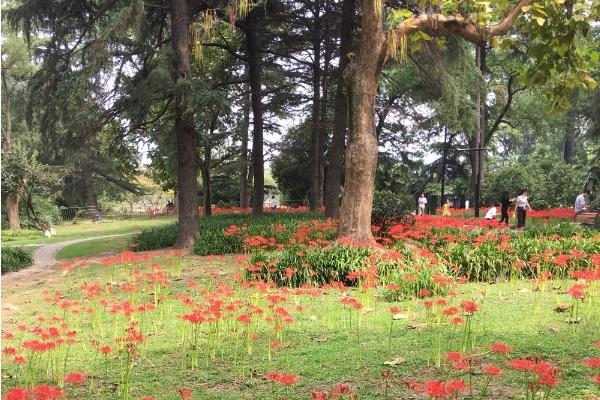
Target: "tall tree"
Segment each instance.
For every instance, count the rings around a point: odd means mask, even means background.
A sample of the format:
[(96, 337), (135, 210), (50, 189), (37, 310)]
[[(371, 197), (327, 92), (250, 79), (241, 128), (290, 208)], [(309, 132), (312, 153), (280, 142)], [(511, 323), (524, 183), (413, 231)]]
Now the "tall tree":
[(340, 45), (337, 76), (336, 90), (334, 102), (334, 115), (332, 141), (328, 153), (328, 167), (325, 182), (325, 195), (324, 199), (325, 213), (327, 217), (338, 217), (339, 202), (343, 173), (343, 166), (346, 136), (348, 121), (348, 105), (346, 85), (344, 75), (347, 66), (350, 60), (350, 53), (352, 49), (352, 41), (353, 35), (356, 0), (343, 0), (342, 11), (342, 15), (340, 23)]
[[(375, 135), (374, 112), (378, 81), (383, 66), (390, 56), (397, 54), (402, 58), (406, 54), (408, 37), (413, 43), (431, 38), (430, 34), (454, 34), (482, 47), (490, 38), (507, 34), (522, 12), (528, 12), (537, 23), (524, 26), (530, 31), (530, 40), (538, 40), (545, 43), (552, 28), (540, 29), (546, 21), (539, 13), (539, 6), (546, 16), (551, 13), (554, 20), (566, 27), (560, 3), (546, 2), (542, 5), (535, 1), (536, 7), (530, 8), (534, 0), (521, 0), (509, 6), (503, 3), (492, 9), (486, 2), (484, 11), (477, 10), (472, 17), (463, 15), (464, 10), (459, 10), (459, 3), (451, 2), (442, 6), (428, 3), (428, 8), (417, 14), (409, 10), (398, 10), (392, 13), (387, 34), (383, 29), (384, 2), (362, 0), (362, 26), (360, 47), (358, 55), (349, 68), (351, 122), (349, 140), (346, 153), (346, 183), (340, 212), (339, 237), (348, 237), (351, 241), (359, 243), (373, 243), (370, 219), (373, 195), (373, 185), (377, 160), (377, 141)], [(544, 73), (549, 74), (557, 68), (565, 75), (576, 71), (571, 66), (566, 66), (557, 56), (548, 62), (546, 54), (538, 58), (538, 69), (542, 64)], [(589, 15), (579, 15), (579, 19), (586, 20), (584, 25), (589, 26)], [(576, 26), (570, 28), (585, 33), (585, 26)], [(560, 40), (560, 35), (550, 38)]]

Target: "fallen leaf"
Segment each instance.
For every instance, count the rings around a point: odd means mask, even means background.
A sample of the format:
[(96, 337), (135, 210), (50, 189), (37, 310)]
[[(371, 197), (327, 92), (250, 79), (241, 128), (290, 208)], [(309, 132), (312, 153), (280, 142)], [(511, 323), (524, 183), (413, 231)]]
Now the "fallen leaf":
[(582, 318), (580, 317), (574, 318), (576, 317), (569, 317), (565, 319), (565, 322), (571, 324), (576, 324), (580, 322), (581, 322)]
[(313, 338), (314, 341), (319, 342), (327, 342), (328, 340), (328, 338), (326, 337), (320, 337), (316, 338)]
[(422, 331), (426, 328), (427, 324), (421, 323), (423, 324), (410, 324), (406, 326), (410, 329), (413, 329), (418, 331)]
[(548, 330), (553, 333), (558, 333), (560, 332), (560, 328), (556, 327), (550, 327)]
[(554, 308), (554, 311), (558, 313), (566, 312), (572, 308), (572, 304), (563, 304)]
[(385, 365), (389, 365), (391, 366), (400, 364), (406, 362), (406, 361), (407, 360), (402, 357), (396, 357), (396, 358), (384, 362)]
[(409, 318), (408, 315), (401, 313), (396, 313), (398, 314), (394, 314), (392, 317), (393, 320), (398, 320), (407, 319)]

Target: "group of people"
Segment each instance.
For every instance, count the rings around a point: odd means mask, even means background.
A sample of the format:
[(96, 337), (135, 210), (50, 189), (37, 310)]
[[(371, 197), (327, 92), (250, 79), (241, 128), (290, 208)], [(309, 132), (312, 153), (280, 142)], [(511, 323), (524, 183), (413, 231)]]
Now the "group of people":
[[(509, 221), (509, 212), (514, 202), (513, 216), (516, 216), (518, 229), (524, 228), (528, 210), (533, 211), (528, 200), (528, 195), (526, 190), (521, 190), (516, 198), (511, 198), (506, 190), (503, 193), (499, 203), (495, 203), (486, 213), (484, 218), (489, 221), (496, 219), (498, 213), (497, 209), (500, 205), (500, 224), (505, 223), (508, 227)], [(575, 214), (579, 214), (587, 211), (586, 199), (590, 194), (589, 190), (584, 190), (576, 197), (574, 208)], [(424, 215), (427, 202), (426, 196), (422, 193), (418, 199), (418, 215)], [(448, 198), (441, 208), (442, 216), (450, 216), (450, 210), (451, 204)]]
[(527, 210), (531, 211), (532, 209), (529, 203), (527, 192), (526, 190), (521, 190), (519, 194), (516, 198), (510, 198), (508, 192), (504, 191), (501, 197), (500, 203), (501, 204), (496, 203), (486, 212), (485, 219), (490, 221), (496, 219), (497, 213), (497, 208), (500, 204), (501, 209), (501, 216), (500, 223), (505, 223), (508, 227), (509, 221), (509, 211), (513, 202), (515, 205), (513, 213), (517, 218), (517, 229), (524, 228), (527, 214)]
[[(517, 228), (524, 228), (527, 212), (532, 210), (528, 200), (527, 190), (522, 190), (516, 198), (510, 198), (507, 191), (503, 192), (500, 203), (501, 209), (501, 216), (500, 223), (505, 222), (507, 226), (509, 223), (509, 210), (513, 202), (515, 203), (514, 214), (516, 214), (517, 220)], [(590, 195), (590, 190), (583, 190), (576, 198), (574, 206), (574, 211), (576, 215), (587, 211), (586, 198)], [(485, 216), (485, 220), (492, 220), (496, 218), (498, 204), (494, 204), (487, 212)]]

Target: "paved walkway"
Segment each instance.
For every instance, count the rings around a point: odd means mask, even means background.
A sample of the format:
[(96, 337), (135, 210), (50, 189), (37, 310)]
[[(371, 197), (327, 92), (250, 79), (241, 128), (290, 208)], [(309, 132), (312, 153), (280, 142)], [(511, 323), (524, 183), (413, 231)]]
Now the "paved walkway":
[(57, 263), (56, 256), (59, 251), (65, 247), (74, 244), (89, 241), (108, 238), (131, 235), (137, 232), (131, 232), (129, 233), (108, 235), (76, 239), (40, 246), (33, 253), (33, 268), (42, 268), (51, 266)]

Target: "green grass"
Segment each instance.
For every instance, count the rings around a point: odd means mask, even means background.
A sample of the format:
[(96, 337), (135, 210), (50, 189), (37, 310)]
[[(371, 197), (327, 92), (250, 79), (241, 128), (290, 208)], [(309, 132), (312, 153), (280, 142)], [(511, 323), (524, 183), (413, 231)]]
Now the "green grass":
[(129, 219), (107, 219), (97, 223), (90, 221), (79, 222), (75, 224), (71, 223), (66, 223), (54, 226), (58, 235), (45, 239), (40, 231), (28, 230), (16, 231), (2, 230), (2, 242), (4, 246), (40, 245), (60, 242), (68, 240), (74, 239), (115, 234), (127, 233), (151, 227), (172, 223), (174, 219), (171, 217), (137, 217)]
[[(356, 311), (352, 311), (352, 328), (349, 311), (339, 301), (342, 292), (334, 289), (319, 291), (313, 296), (284, 290), (277, 292), (288, 299), (282, 304), (291, 312), (295, 322), (285, 329), (280, 349), (274, 351), (269, 362), (267, 348), (273, 334), (267, 322), (253, 323), (253, 332), (261, 336), (254, 342), (253, 356), (244, 356), (245, 337), (241, 334), (224, 333), (217, 341), (215, 359), (207, 358), (207, 336), (203, 334), (200, 341), (200, 366), (194, 370), (184, 366), (184, 348), (181, 344), (181, 327), (186, 325), (179, 316), (192, 310), (174, 298), (176, 294), (187, 294), (203, 304), (207, 298), (185, 284), (190, 279), (212, 292), (218, 280), (234, 288), (233, 297), (221, 296), (226, 304), (236, 300), (257, 305), (269, 313), (265, 295), (254, 289), (241, 288), (232, 278), (219, 276), (221, 271), (234, 269), (230, 258), (210, 260), (191, 258), (186, 262), (182, 279), (170, 277), (168, 286), (160, 291), (167, 296), (156, 310), (133, 316), (148, 337), (133, 368), (130, 400), (150, 395), (160, 399), (177, 399), (177, 388), (191, 387), (195, 399), (277, 399), (285, 395), (289, 399), (309, 399), (312, 391), (329, 389), (338, 382), (348, 384), (364, 399), (383, 399), (384, 385), (380, 374), (385, 368), (393, 371), (389, 398), (417, 399), (401, 385), (406, 379), (448, 379), (459, 375), (449, 371), (446, 363), (439, 369), (432, 365), (434, 351), (440, 343), (444, 352), (460, 348), (460, 332), (448, 324), (427, 326), (422, 301), (415, 299), (394, 303), (379, 302), (377, 290), (371, 293), (351, 289), (346, 292), (363, 303), (359, 326)], [(498, 363), (505, 371), (505, 376), (492, 383), (489, 399), (518, 399), (522, 392), (521, 375), (504, 366), (501, 357), (489, 353), (488, 346), (495, 341), (505, 341), (513, 347), (512, 357), (541, 357), (559, 366), (561, 384), (551, 394), (554, 399), (584, 400), (596, 391), (586, 377), (593, 373), (581, 365), (581, 359), (600, 355), (600, 350), (592, 348), (593, 341), (600, 340), (600, 307), (588, 302), (583, 307), (586, 317), (580, 324), (570, 325), (564, 322), (567, 315), (553, 312), (555, 305), (572, 302), (564, 291), (573, 281), (551, 281), (539, 290), (529, 282), (460, 285), (454, 288), (459, 296), (451, 302), (458, 303), (464, 299), (476, 300), (481, 309), (475, 315), (475, 344), (473, 352), (480, 363)], [(114, 320), (112, 314), (99, 314), (94, 327), (85, 313), (71, 314), (40, 300), (44, 289), (63, 290), (65, 299), (78, 299), (84, 302), (78, 309), (97, 305), (99, 298), (129, 300), (138, 303), (153, 301), (153, 289), (142, 290), (133, 295), (119, 291), (120, 284), (132, 276), (132, 265), (119, 267), (117, 277), (103, 266), (93, 266), (76, 271), (61, 283), (43, 284), (29, 288), (3, 288), (3, 303), (25, 296), (30, 301), (7, 317), (15, 322), (2, 327), (4, 331), (14, 331), (17, 323), (33, 324), (40, 315), (65, 315), (66, 321), (78, 332), (78, 343), (71, 350), (67, 371), (82, 370), (90, 376), (88, 383), (79, 388), (68, 387), (70, 398), (111, 399), (118, 398), (115, 390), (119, 381), (119, 358), (108, 358), (109, 368), (105, 369), (105, 360), (89, 347), (90, 339), (114, 346), (113, 329), (123, 333), (124, 317)], [(99, 282), (103, 288), (107, 281), (117, 282), (110, 294), (93, 300), (84, 300), (78, 288), (82, 282)], [(275, 370), (298, 375), (300, 383), (288, 388), (274, 387), (263, 379), (264, 373)], [(9, 388), (21, 383), (23, 378), (14, 366), (7, 363), (3, 371), (3, 387)], [(391, 320), (389, 309), (393, 304), (400, 307), (409, 319), (393, 321), (391, 349), (388, 353), (388, 333)], [(150, 265), (157, 261), (168, 272), (169, 260), (162, 258), (134, 267), (143, 273), (152, 271)], [(406, 361), (393, 366), (383, 365), (385, 361), (400, 356)], [(478, 386), (484, 378), (474, 375), (474, 381)], [(13, 345), (24, 338), (14, 342), (5, 341), (4, 346)], [(411, 330), (410, 325), (424, 328)], [(212, 270), (217, 278), (209, 277)]]
[(57, 253), (56, 259), (62, 261), (77, 258), (87, 257), (104, 253), (113, 252), (119, 252), (129, 247), (133, 235), (128, 235), (94, 240), (87, 241), (66, 246)]

